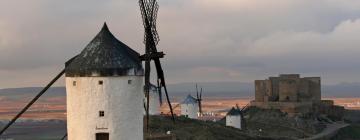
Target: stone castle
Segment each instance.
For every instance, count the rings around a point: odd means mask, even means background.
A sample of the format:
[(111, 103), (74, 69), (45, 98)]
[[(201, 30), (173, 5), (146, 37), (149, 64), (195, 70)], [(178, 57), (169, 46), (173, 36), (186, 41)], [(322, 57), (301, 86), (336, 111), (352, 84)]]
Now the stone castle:
[(278, 109), (291, 115), (309, 113), (322, 113), (336, 115), (343, 110), (343, 107), (335, 106), (333, 101), (329, 100), (321, 100), (321, 77), (307, 77), (301, 78), (299, 74), (282, 74), (277, 77), (270, 77), (265, 80), (255, 80), (255, 100), (251, 102), (251, 106), (253, 106), (264, 109)]
[(260, 102), (300, 102), (317, 101), (321, 101), (321, 84), (320, 77), (310, 77), (300, 78), (300, 74), (282, 74), (278, 77), (271, 77), (266, 80), (255, 80), (255, 101)]

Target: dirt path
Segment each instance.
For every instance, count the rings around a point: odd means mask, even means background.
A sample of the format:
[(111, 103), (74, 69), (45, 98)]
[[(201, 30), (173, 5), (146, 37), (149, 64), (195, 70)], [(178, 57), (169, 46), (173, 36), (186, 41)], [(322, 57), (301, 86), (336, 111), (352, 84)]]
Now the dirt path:
[(349, 126), (350, 125), (343, 122), (335, 122), (337, 123), (329, 124), (328, 124), (326, 128), (320, 133), (313, 136), (309, 138), (301, 139), (304, 140), (314, 140), (330, 137), (336, 133), (339, 129)]

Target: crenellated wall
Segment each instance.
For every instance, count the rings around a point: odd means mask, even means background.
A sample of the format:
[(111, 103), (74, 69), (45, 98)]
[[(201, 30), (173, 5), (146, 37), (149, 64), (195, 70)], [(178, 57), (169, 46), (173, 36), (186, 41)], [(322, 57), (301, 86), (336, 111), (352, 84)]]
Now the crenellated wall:
[(301, 78), (299, 74), (282, 74), (277, 77), (269, 77), (269, 79), (261, 80), (255, 80), (255, 100), (251, 104), (258, 107), (269, 109), (273, 108), (274, 109), (279, 109), (285, 112), (291, 113), (304, 112), (309, 112), (312, 108), (312, 104), (315, 103), (321, 102), (321, 81), (320, 77), (307, 77)]
[(255, 80), (255, 101), (260, 102), (300, 102), (317, 101), (321, 101), (321, 82), (320, 77), (310, 77), (300, 78), (300, 74), (282, 74), (278, 77), (269, 77), (269, 79), (263, 80)]

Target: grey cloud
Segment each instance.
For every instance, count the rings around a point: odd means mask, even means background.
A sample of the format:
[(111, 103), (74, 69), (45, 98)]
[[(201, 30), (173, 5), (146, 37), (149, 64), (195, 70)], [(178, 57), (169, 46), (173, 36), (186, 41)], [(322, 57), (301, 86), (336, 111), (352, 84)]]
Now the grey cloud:
[[(359, 35), (356, 29), (355, 20), (360, 18), (360, 3), (356, 0), (346, 0), (342, 1), (330, 0), (321, 0), (317, 1), (309, 0), (300, 1), (278, 0), (273, 1), (253, 0), (177, 0), (173, 1), (159, 0), (160, 6), (158, 28), (161, 39), (158, 50), (163, 50), (167, 55), (163, 61), (166, 74), (170, 83), (198, 81), (238, 81), (247, 82), (270, 75), (275, 75), (281, 72), (302, 73), (309, 75), (320, 75), (326, 77), (325, 81), (330, 83), (343, 81), (358, 82), (359, 77), (354, 76), (360, 68), (356, 60), (359, 50), (356, 46), (360, 43), (355, 36)], [(104, 21), (108, 21), (111, 31), (121, 40), (139, 52), (143, 52), (143, 28), (137, 1), (131, 0), (107, 0), (103, 1), (95, 0), (82, 0), (72, 1), (68, 0), (56, 1), (40, 0), (28, 1), (2, 0), (0, 4), (0, 77), (9, 77), (20, 78), (16, 72), (32, 71), (32, 76), (27, 78), (32, 79), (34, 85), (38, 85), (40, 80), (33, 79), (45, 79), (57, 68), (61, 68), (66, 60), (79, 53), (99, 30)], [(1, 87), (29, 85), (28, 83), (19, 82), (15, 79), (9, 81), (2, 78), (0, 82)], [(339, 48), (333, 50), (325, 47), (346, 46), (345, 52)], [(348, 30), (336, 31), (343, 27)]]

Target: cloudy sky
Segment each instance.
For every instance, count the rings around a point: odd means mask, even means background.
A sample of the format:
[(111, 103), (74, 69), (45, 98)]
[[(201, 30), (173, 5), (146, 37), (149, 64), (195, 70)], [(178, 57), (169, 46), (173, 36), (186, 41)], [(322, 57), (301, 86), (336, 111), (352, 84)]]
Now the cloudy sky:
[[(158, 0), (160, 5), (158, 20), (158, 28), (161, 40), (158, 47), (167, 54), (163, 62), (168, 83), (230, 81), (251, 82), (255, 79), (262, 79), (282, 73), (299, 73), (305, 76), (321, 76), (324, 84), (335, 84), (345, 82), (360, 82), (360, 0), (212, 0)], [(64, 62), (81, 51), (100, 29), (105, 20), (108, 24), (110, 29), (116, 37), (134, 49), (140, 52), (144, 52), (143, 37), (143, 29), (137, 0), (26, 0), (0, 0), (0, 88), (31, 86), (43, 86), (64, 67)], [(57, 85), (63, 85), (61, 80)]]

